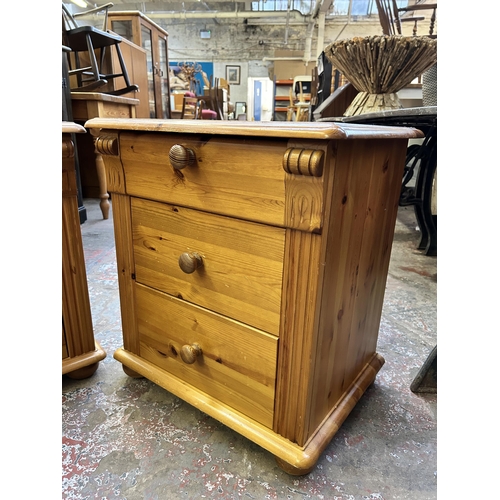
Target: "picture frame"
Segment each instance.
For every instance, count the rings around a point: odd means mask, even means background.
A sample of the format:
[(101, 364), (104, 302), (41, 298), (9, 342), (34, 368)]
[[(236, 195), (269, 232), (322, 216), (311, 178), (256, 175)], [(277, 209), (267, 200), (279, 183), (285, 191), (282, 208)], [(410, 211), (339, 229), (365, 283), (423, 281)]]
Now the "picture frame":
[(240, 114), (245, 114), (246, 112), (246, 102), (237, 102), (236, 101), (235, 106), (234, 118), (237, 119)]
[(225, 78), (229, 85), (240, 85), (241, 67), (239, 66), (227, 65), (226, 68), (226, 74)]

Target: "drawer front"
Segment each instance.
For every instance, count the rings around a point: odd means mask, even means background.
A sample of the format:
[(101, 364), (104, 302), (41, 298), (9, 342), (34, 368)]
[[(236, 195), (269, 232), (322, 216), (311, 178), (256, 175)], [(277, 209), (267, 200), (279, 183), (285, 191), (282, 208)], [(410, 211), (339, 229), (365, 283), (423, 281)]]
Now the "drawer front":
[[(282, 166), (283, 158), (286, 148), (286, 139), (233, 139), (225, 137), (204, 138), (197, 135), (122, 132), (120, 136), (120, 155), (125, 173), (127, 194), (216, 213), (279, 226), (285, 226), (285, 173)], [(177, 144), (192, 150), (195, 158), (193, 165), (177, 170), (172, 167), (169, 158), (170, 149)]]
[[(136, 298), (139, 336), (140, 340), (140, 356), (182, 380), (272, 429), (273, 418), (278, 338), (206, 310), (186, 303), (180, 300), (136, 283)], [(182, 359), (182, 349), (196, 344), (201, 351), (198, 356), (188, 359), (189, 363)]]
[[(279, 333), (285, 229), (230, 218), (157, 202), (131, 198), (132, 222), (136, 281), (147, 285), (194, 304), (201, 306), (275, 335)], [(179, 261), (180, 256), (192, 262), (196, 254), (201, 259), (202, 265), (190, 274), (182, 270)]]

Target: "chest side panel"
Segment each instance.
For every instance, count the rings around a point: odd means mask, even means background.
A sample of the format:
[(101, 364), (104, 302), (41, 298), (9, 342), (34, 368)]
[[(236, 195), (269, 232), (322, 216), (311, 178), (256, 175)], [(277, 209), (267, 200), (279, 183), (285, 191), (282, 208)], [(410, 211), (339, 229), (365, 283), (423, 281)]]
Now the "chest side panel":
[(388, 269), (399, 199), (407, 141), (403, 139), (390, 142), (379, 140), (360, 141), (356, 144), (343, 142), (339, 144), (335, 168), (335, 175), (324, 250), (325, 269), (315, 358), (309, 420), (309, 435), (314, 431), (356, 382), (361, 373), (374, 363)]

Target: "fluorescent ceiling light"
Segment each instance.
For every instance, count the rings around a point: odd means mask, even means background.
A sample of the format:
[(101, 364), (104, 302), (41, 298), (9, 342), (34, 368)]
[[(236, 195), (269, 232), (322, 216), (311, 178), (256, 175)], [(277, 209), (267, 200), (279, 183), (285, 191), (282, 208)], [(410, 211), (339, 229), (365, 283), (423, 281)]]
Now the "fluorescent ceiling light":
[(84, 0), (71, 0), (72, 2), (73, 3), (82, 8), (86, 8), (88, 6), (86, 1)]

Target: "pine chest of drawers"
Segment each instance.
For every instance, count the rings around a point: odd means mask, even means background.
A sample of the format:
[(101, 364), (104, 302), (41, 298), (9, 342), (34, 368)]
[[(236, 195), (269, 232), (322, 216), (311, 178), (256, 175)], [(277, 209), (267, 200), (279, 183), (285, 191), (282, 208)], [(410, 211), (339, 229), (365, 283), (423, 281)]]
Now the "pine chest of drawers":
[(62, 121), (62, 128), (62, 374), (77, 379), (90, 377), (97, 370), (99, 362), (106, 357), (106, 353), (94, 337), (91, 311), (83, 246), (78, 209), (76, 172), (75, 167), (75, 139), (73, 134), (86, 132), (82, 126), (72, 122)]
[(385, 361), (375, 352), (408, 139), (422, 136), (414, 129), (323, 123), (298, 123), (219, 121), (92, 119), (85, 124), (96, 137), (96, 148), (103, 157), (112, 199), (123, 330), (123, 346), (113, 354), (129, 375), (146, 377), (273, 453), (279, 465), (290, 474), (307, 474)]

